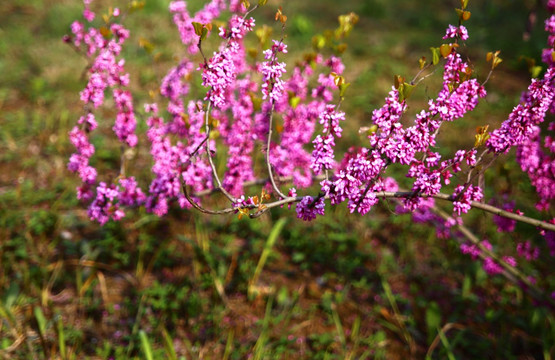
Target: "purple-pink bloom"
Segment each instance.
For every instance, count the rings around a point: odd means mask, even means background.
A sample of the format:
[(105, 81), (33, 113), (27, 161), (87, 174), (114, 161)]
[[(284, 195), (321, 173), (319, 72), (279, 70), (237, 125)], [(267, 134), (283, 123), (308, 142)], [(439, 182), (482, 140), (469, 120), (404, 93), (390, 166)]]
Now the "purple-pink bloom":
[(287, 53), (287, 45), (280, 41), (273, 40), (273, 44), (271, 48), (264, 51), (264, 56), (267, 61), (261, 63), (259, 71), (262, 73), (263, 79), (262, 78), (263, 83), (261, 87), (262, 93), (262, 99), (264, 100), (268, 98), (275, 102), (279, 101), (284, 91), (284, 82), (282, 79), (283, 74), (286, 72), (285, 63), (277, 61), (277, 55), (279, 52), (283, 53)]
[(305, 196), (296, 206), (297, 217), (303, 220), (308, 221), (315, 219), (317, 215), (324, 215), (324, 210), (325, 206), (324, 202), (324, 198), (322, 197), (315, 199), (310, 196)]
[(483, 268), (488, 275), (495, 275), (499, 274), (503, 272), (503, 268), (497, 263), (496, 264), (495, 260), (489, 257), (485, 257), (483, 264)]
[(453, 201), (454, 210), (460, 217), (461, 213), (466, 213), (470, 210), (472, 201), (479, 201), (483, 198), (483, 193), (481, 188), (477, 186), (469, 185), (465, 191), (465, 186), (459, 185), (455, 190), (453, 197), (457, 200)]
[(446, 31), (446, 35), (442, 38), (445, 39), (454, 38), (458, 37), (462, 40), (465, 41), (469, 38), (467, 28), (462, 25), (456, 27), (450, 24)]

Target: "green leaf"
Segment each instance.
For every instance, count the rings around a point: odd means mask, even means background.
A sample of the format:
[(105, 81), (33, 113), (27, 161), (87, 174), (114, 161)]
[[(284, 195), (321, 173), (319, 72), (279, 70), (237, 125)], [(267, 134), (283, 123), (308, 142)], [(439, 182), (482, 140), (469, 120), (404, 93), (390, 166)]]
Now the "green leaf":
[(268, 0), (259, 0), (258, 3), (259, 6), (263, 6), (266, 5), (267, 1)]
[(432, 51), (432, 63), (433, 65), (437, 65), (439, 61), (440, 57), (440, 55), (439, 48), (430, 47), (432, 48), (429, 49)]
[(297, 107), (301, 100), (301, 99), (302, 98), (295, 96), (289, 98), (289, 102), (290, 106), (294, 109)]
[(192, 22), (193, 28), (194, 26), (195, 34), (200, 37), (202, 36), (203, 28), (204, 28), (203, 24), (196, 22)]
[(426, 56), (425, 58), (424, 56), (419, 59), (419, 68), (422, 70), (426, 64)]
[(415, 85), (412, 85), (408, 83), (405, 82), (400, 86), (399, 91), (402, 96), (403, 99), (408, 99), (412, 93), (414, 89)]
[(537, 78), (540, 74), (542, 70), (542, 66), (541, 66), (537, 65), (539, 66), (534, 66), (530, 68), (530, 73), (532, 78)]
[(313, 37), (312, 40), (313, 47), (319, 50), (325, 47), (326, 43), (326, 39), (324, 36), (320, 35), (317, 35)]
[(339, 86), (340, 93), (340, 97), (344, 97), (345, 92), (347, 88), (352, 84), (349, 83), (344, 83)]

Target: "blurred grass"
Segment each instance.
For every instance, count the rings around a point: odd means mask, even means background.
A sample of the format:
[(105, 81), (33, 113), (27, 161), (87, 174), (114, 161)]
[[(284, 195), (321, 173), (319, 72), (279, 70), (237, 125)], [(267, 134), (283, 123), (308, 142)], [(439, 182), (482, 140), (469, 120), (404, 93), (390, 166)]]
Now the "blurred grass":
[[(245, 222), (229, 216), (215, 219), (175, 209), (163, 220), (141, 210), (132, 211), (124, 221), (100, 227), (88, 220), (83, 206), (75, 200), (76, 177), (66, 172), (66, 161), (72, 150), (66, 135), (82, 112), (78, 94), (85, 82), (80, 75), (87, 63), (60, 41), (72, 21), (80, 17), (81, 5), (74, 1), (34, 0), (8, 0), (0, 3), (0, 234), (0, 357), (5, 359), (214, 358), (242, 359), (251, 356), (269, 359), (298, 357), (304, 359), (379, 359), (436, 358), (549, 359), (554, 357), (555, 327), (552, 309), (538, 306), (517, 287), (500, 278), (488, 278), (480, 266), (459, 253), (457, 241), (438, 240), (432, 227), (411, 222), (409, 215), (396, 215), (394, 203), (385, 203), (365, 217), (347, 216), (345, 207), (326, 208), (327, 216), (305, 224), (281, 208), (260, 220)], [(369, 122), (372, 109), (381, 105), (396, 73), (411, 79), (417, 71), (417, 60), (440, 42), (447, 24), (456, 20), (453, 8), (459, 1), (329, 1), (271, 2), (257, 14), (257, 23), (270, 22), (276, 7), (281, 4), (289, 17), (288, 38), (291, 59), (299, 58), (310, 45), (312, 33), (335, 27), (337, 16), (354, 10), (361, 18), (348, 42), (346, 80), (353, 83), (344, 106), (349, 116), (342, 148), (361, 141), (355, 130)], [(537, 58), (545, 40), (539, 20), (530, 42), (521, 41), (527, 16), (535, 1), (471, 1), (469, 54), (481, 80), (488, 73), (483, 61), (486, 51), (501, 49), (505, 61), (488, 84), (489, 95), (484, 104), (452, 130), (441, 134), (442, 152), (473, 144), (474, 127), (487, 122), (493, 127), (505, 118), (527, 84), (527, 69), (517, 61), (520, 54)], [(147, 1), (144, 9), (130, 16), (126, 25), (134, 31), (125, 52), (137, 105), (175, 62), (174, 55), (184, 53), (167, 11), (168, 1)], [(509, 193), (528, 214), (535, 215), (533, 191), (512, 160), (500, 161), (486, 179), (488, 197)], [(520, 225), (512, 234), (497, 234), (489, 215), (474, 212), (466, 218), (476, 232), (490, 239), (499, 254), (515, 254), (514, 242), (530, 239), (545, 250), (545, 245), (528, 226)], [(105, 110), (98, 116), (104, 120), (100, 134), (92, 139), (98, 150), (95, 162), (105, 172), (116, 171), (119, 161), (109, 127), (113, 112)], [(553, 289), (552, 260), (544, 250), (538, 263), (521, 263), (522, 270), (536, 278), (541, 286)], [(410, 113), (438, 91), (438, 73), (414, 91)], [(142, 151), (133, 160), (145, 186), (149, 164), (147, 152)], [(141, 36), (153, 43), (158, 61), (137, 45)], [(112, 2), (98, 0), (92, 6), (105, 9)], [(278, 236), (270, 230), (288, 220)], [(187, 7), (197, 9), (202, 1), (193, 1)]]

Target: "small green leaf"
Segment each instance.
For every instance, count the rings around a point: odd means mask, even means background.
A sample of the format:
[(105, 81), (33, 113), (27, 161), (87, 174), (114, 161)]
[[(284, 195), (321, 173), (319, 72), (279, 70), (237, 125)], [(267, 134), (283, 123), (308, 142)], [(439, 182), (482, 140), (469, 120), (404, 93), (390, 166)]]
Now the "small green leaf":
[(218, 139), (220, 136), (220, 132), (217, 130), (212, 130), (209, 135), (209, 138), (212, 140)]
[(439, 48), (431, 47), (430, 49), (432, 52), (432, 63), (433, 65), (437, 65), (439, 63), (440, 55)]
[(419, 59), (419, 68), (422, 70), (426, 64), (426, 56), (425, 58), (424, 56)]
[(302, 98), (295, 96), (289, 98), (289, 102), (290, 106), (294, 109), (297, 107), (301, 100), (301, 99)]
[(258, 3), (259, 6), (263, 6), (266, 5), (267, 1), (268, 0), (259, 0)]
[(208, 32), (208, 29), (205, 27), (203, 27), (201, 33), (201, 37), (200, 35), (201, 40), (205, 40), (207, 36)]
[(412, 85), (408, 83), (404, 82), (401, 90), (403, 94), (403, 98), (406, 99), (408, 99), (412, 93), (414, 89), (415, 85)]
[(317, 35), (312, 38), (312, 43), (314, 48), (319, 49), (317, 50), (324, 48), (326, 44), (326, 39), (324, 36), (320, 35)]
[(200, 37), (201, 35), (202, 37), (203, 28), (204, 28), (203, 24), (196, 22), (192, 22), (193, 28), (194, 26), (195, 34)]
[(530, 68), (531, 77), (533, 78), (537, 78), (540, 74), (542, 70), (542, 66), (541, 66), (537, 65), (539, 66), (534, 66)]
[(344, 83), (339, 86), (340, 93), (340, 97), (344, 97), (345, 92), (347, 88), (352, 84), (349, 83)]
[(143, 9), (145, 5), (145, 3), (144, 1), (140, 1), (134, 0), (129, 3), (128, 7), (131, 12), (135, 12), (134, 11)]

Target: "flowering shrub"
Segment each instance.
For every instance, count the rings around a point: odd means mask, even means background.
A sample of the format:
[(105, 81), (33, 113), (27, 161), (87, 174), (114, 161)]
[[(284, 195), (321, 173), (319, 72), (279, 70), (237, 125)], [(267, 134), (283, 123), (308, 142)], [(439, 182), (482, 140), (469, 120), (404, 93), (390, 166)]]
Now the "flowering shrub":
[[(517, 160), (539, 193), (538, 209), (548, 211), (555, 192), (553, 156), (555, 146), (552, 137), (543, 135), (540, 126), (549, 111), (555, 111), (555, 59), (553, 52), (555, 41), (555, 15), (546, 21), (545, 28), (549, 35), (548, 49), (542, 55), (547, 68), (543, 75), (533, 79), (520, 101), (500, 128), (488, 132), (488, 126), (479, 128), (473, 148), (456, 150), (451, 157), (442, 156), (435, 149), (437, 136), (441, 128), (461, 119), (486, 96), (486, 81), (480, 83), (458, 49), (470, 36), (464, 24), (470, 17), (467, 0), (461, 0), (458, 26), (448, 25), (441, 47), (432, 48), (432, 61), (420, 60), (420, 72), (410, 82), (397, 75), (383, 106), (373, 111), (371, 125), (362, 129), (368, 140), (340, 156), (334, 148), (342, 134), (342, 125), (349, 117), (340, 109), (348, 84), (342, 74), (345, 68), (340, 57), (314, 53), (292, 67), (281, 60), (287, 52), (285, 37), (287, 18), (280, 8), (274, 18), (281, 23), (282, 33), (254, 62), (247, 61), (246, 39), (254, 32), (262, 47), (269, 34), (256, 26), (252, 13), (267, 2), (259, 0), (257, 4), (236, 0), (211, 0), (195, 14), (189, 13), (185, 1), (172, 1), (169, 8), (187, 53), (162, 80), (159, 93), (167, 100), (167, 118), (162, 117), (159, 103), (145, 104), (147, 135), (153, 160), (153, 178), (148, 189), (142, 190), (123, 165), (117, 179), (109, 184), (89, 163), (96, 150), (87, 138), (97, 127), (94, 111), (104, 104), (106, 94), (111, 91), (117, 113), (113, 130), (125, 149), (138, 146), (136, 131), (137, 115), (121, 50), (130, 33), (121, 23), (124, 11), (114, 9), (103, 17), (104, 24), (96, 27), (89, 0), (85, 0), (84, 22), (75, 21), (65, 41), (91, 60), (87, 83), (80, 96), (87, 110), (69, 136), (76, 149), (68, 164), (69, 170), (79, 174), (83, 184), (77, 189), (77, 197), (89, 205), (89, 217), (101, 224), (122, 218), (126, 207), (144, 206), (149, 211), (162, 217), (173, 203), (182, 208), (193, 208), (209, 214), (233, 214), (255, 218), (275, 207), (295, 204), (298, 218), (309, 221), (324, 213), (325, 202), (336, 205), (346, 202), (350, 212), (367, 213), (383, 198), (399, 199), (398, 212), (412, 212), (415, 221), (435, 222), (440, 236), (464, 230), (460, 216), (474, 207), (491, 212), (500, 230), (512, 231), (515, 221), (523, 221), (540, 228), (552, 247), (554, 223), (528, 218), (511, 205), (500, 208), (484, 203), (484, 192), (479, 179), (496, 158), (516, 147)], [(443, 73), (443, 83), (439, 91), (407, 126), (404, 120), (412, 90), (434, 69)], [(489, 242), (472, 241), (460, 249), (475, 258), (483, 256), (485, 270), (491, 274), (510, 272), (517, 264), (514, 258), (493, 258)], [(386, 171), (392, 163), (406, 167), (406, 175), (412, 182), (411, 190), (402, 190)], [(229, 206), (220, 210), (210, 210), (201, 201), (202, 195), (220, 192), (229, 200)], [(342, 15), (335, 36), (342, 37), (348, 34), (358, 19), (355, 14)], [(205, 95), (195, 99), (190, 93), (191, 77), (200, 76)], [(538, 256), (529, 243), (520, 243), (519, 256), (531, 259)], [(435, 205), (437, 199), (453, 203), (453, 215), (442, 214)], [(223, 175), (218, 174), (214, 156), (225, 152), (227, 169)], [(204, 53), (203, 45), (219, 36), (220, 44), (210, 58)], [(227, 11), (232, 13), (226, 25), (214, 30), (212, 23)], [(501, 61), (497, 51), (487, 56), (492, 72)], [(263, 196), (250, 196), (250, 185), (263, 185)], [(265, 160), (261, 164), (255, 150), (262, 146)], [(282, 191), (286, 183), (294, 184), (286, 194)], [(275, 125), (273, 119), (277, 113), (283, 122)]]

